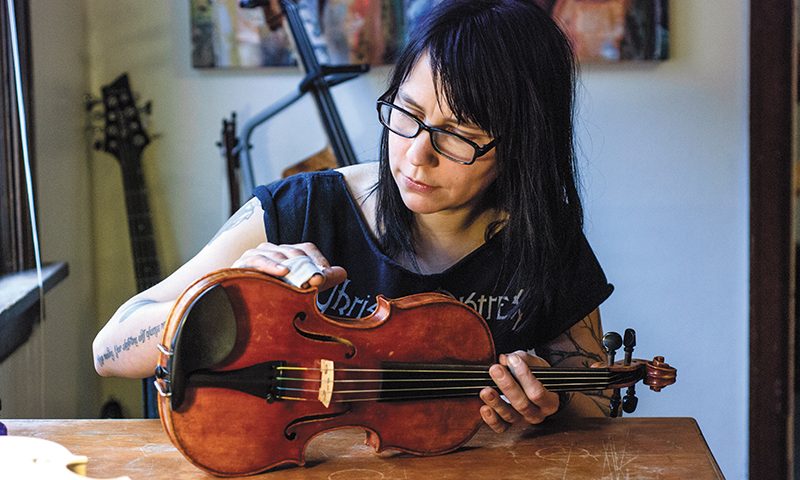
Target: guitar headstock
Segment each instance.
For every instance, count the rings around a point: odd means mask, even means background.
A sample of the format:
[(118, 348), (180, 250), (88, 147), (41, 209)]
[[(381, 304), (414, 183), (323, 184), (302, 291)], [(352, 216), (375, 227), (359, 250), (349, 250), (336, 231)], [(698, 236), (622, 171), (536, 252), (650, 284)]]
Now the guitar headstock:
[[(126, 162), (138, 161), (144, 149), (150, 142), (150, 137), (146, 131), (140, 115), (140, 109), (136, 104), (130, 86), (127, 74), (122, 74), (109, 85), (102, 87), (102, 103), (104, 110), (103, 116), (104, 124), (103, 130), (104, 140), (96, 143), (96, 148), (101, 149), (114, 156), (125, 166)], [(149, 114), (150, 107), (149, 103), (141, 109)]]

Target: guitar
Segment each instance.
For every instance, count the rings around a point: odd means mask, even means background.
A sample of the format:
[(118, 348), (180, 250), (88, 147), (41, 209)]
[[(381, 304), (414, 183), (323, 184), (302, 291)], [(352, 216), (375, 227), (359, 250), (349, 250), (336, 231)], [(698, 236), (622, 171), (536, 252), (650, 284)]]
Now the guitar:
[[(116, 157), (121, 168), (127, 216), (137, 288), (138, 293), (158, 283), (162, 279), (158, 260), (146, 186), (143, 173), (141, 158), (144, 150), (150, 142), (150, 138), (143, 125), (130, 86), (127, 74), (122, 74), (109, 85), (102, 87), (102, 102), (104, 109), (104, 140), (95, 146)], [(149, 418), (157, 418), (157, 406), (151, 380), (145, 379), (143, 383), (144, 389), (144, 406), (145, 416)], [(144, 111), (150, 111), (148, 103)]]
[(222, 122), (221, 141), (216, 144), (221, 149), (222, 155), (226, 161), (229, 188), (230, 208), (230, 215), (234, 214), (240, 206), (240, 158), (238, 144), (238, 138), (236, 134), (236, 112), (232, 112), (230, 120), (223, 118)]

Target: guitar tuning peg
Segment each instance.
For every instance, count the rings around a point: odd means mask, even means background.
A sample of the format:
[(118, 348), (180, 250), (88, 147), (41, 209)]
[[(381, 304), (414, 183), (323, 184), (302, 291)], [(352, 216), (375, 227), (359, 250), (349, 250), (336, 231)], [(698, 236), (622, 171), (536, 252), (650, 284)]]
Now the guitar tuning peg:
[(623, 343), (625, 355), (624, 360), (624, 365), (630, 365), (631, 363), (633, 351), (636, 344), (636, 338), (635, 331), (629, 328), (625, 330)]
[(626, 413), (633, 413), (638, 405), (638, 399), (635, 394), (635, 387), (633, 385), (627, 388), (626, 393), (622, 401), (622, 410)]
[(102, 103), (102, 100), (99, 99), (88, 93), (84, 95), (84, 107), (87, 112), (89, 112), (97, 105)]
[(622, 337), (616, 332), (609, 332), (602, 336), (602, 344), (606, 352), (607, 356), (607, 362), (608, 366), (612, 366), (614, 364), (614, 360), (616, 352), (622, 345), (623, 343)]

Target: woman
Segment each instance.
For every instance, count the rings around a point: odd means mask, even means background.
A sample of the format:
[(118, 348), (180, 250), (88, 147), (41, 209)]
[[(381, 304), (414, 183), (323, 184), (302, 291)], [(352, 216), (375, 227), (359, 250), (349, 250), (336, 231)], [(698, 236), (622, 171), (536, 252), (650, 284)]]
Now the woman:
[(96, 368), (101, 375), (148, 376), (157, 360), (156, 335), (143, 344), (125, 349), (125, 339), (142, 331), (160, 331), (174, 301), (187, 285), (209, 271), (229, 266), (254, 268), (279, 277), (289, 274), (286, 260), (307, 255), (322, 271), (308, 281), (321, 290), (317, 303), (327, 315), (363, 317), (372, 311), (377, 293), (392, 298), (424, 291), (444, 291), (475, 308), (489, 323), (498, 352), (505, 352), (489, 372), (506, 399), (488, 387), (479, 394), (485, 403), (480, 412), (487, 425), (499, 432), (516, 422), (538, 423), (560, 410), (583, 416), (606, 414), (609, 400), (604, 395), (556, 394), (545, 389), (527, 367), (537, 365), (584, 366), (602, 360), (599, 306), (612, 291), (582, 232), (582, 210), (575, 179), (572, 131), (574, 64), (568, 41), (546, 13), (527, 0), (456, 0), (442, 3), (416, 31), (398, 60), (387, 91), (377, 102), (379, 121), (384, 125), (379, 162), (296, 176), (256, 189), (256, 196), (236, 213), (202, 251), (168, 278), (124, 303), (94, 341)]

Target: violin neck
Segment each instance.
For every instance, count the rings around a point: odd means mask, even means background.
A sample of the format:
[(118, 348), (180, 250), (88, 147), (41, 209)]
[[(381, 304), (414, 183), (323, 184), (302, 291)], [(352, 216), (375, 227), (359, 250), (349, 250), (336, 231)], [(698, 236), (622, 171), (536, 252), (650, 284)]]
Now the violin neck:
[[(486, 366), (394, 363), (385, 363), (381, 379), (393, 382), (410, 382), (419, 381), (434, 389), (438, 386), (451, 390), (461, 388), (466, 392), (473, 388), (479, 390), (488, 386), (497, 388), (490, 376)], [(641, 369), (636, 367), (620, 370), (616, 368), (579, 368), (537, 367), (530, 370), (548, 390), (557, 392), (576, 391), (594, 391), (617, 387), (624, 384), (631, 384), (642, 377)]]
[(549, 390), (557, 392), (602, 390), (610, 387), (619, 380), (617, 375), (607, 368), (555, 368), (542, 367), (530, 369), (534, 376)]

